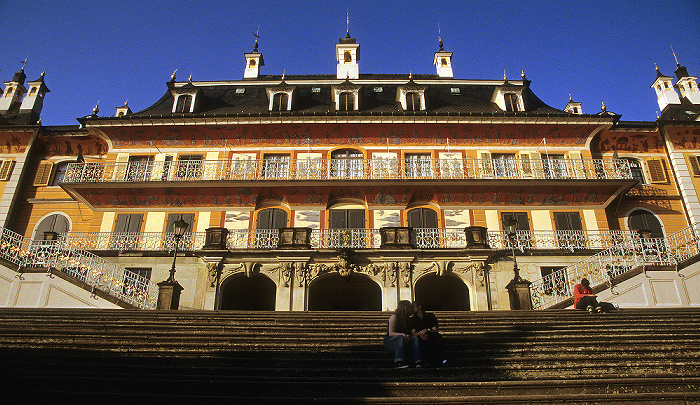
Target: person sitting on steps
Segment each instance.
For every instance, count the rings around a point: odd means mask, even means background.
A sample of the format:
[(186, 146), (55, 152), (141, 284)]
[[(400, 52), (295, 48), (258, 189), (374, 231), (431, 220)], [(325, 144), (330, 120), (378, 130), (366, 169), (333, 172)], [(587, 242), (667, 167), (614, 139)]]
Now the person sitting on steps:
[(597, 300), (597, 296), (591, 291), (589, 280), (583, 278), (580, 283), (574, 286), (574, 308), (577, 309), (588, 310), (589, 313), (599, 312), (603, 312), (603, 309)]
[[(413, 336), (420, 339), (419, 349), (421, 352), (421, 358), (425, 357), (428, 362), (437, 366), (447, 366), (447, 361), (444, 353), (442, 337), (438, 330), (438, 321), (433, 313), (425, 312), (422, 303), (415, 300), (412, 306), (413, 312), (411, 319), (411, 332)], [(423, 365), (421, 361), (416, 361), (416, 367), (422, 367)]]
[(404, 368), (409, 367), (405, 357), (407, 350), (407, 346), (412, 347), (413, 360), (417, 363), (421, 363), (420, 344), (418, 336), (411, 336), (410, 319), (413, 309), (410, 301), (402, 300), (398, 304), (396, 309), (389, 319), (388, 323), (387, 332), (384, 337), (383, 342), (385, 349), (394, 354), (394, 364), (396, 368)]

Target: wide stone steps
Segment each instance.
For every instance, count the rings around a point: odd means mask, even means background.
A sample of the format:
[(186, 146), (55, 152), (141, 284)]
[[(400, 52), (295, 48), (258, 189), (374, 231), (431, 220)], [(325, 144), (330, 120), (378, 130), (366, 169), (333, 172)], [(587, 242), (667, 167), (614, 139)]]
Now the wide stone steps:
[(224, 400), (239, 403), (323, 403), (404, 404), (416, 399), (432, 403), (646, 403), (700, 403), (700, 309), (624, 310), (602, 315), (570, 310), (437, 313), (446, 342), (450, 367), (396, 370), (381, 344), (389, 312), (334, 313), (330, 312), (245, 312), (0, 309), (0, 398), (58, 402), (73, 401), (102, 403), (153, 400), (183, 403)]

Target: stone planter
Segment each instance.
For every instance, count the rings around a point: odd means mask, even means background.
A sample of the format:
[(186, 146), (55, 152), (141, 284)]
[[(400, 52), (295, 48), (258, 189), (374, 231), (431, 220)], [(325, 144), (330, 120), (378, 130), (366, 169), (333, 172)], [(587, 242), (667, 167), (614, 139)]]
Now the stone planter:
[(310, 249), (310, 241), (311, 229), (306, 227), (296, 227), (292, 228), (281, 228), (279, 231), (278, 249)]
[(228, 232), (227, 228), (207, 228), (206, 231), (205, 244), (202, 249), (205, 250), (226, 250), (226, 240)]
[(380, 248), (411, 248), (411, 227), (384, 227), (380, 228), (381, 244)]
[(487, 236), (487, 228), (480, 226), (471, 226), (465, 228), (464, 232), (465, 231), (467, 243), (466, 248), (489, 248)]

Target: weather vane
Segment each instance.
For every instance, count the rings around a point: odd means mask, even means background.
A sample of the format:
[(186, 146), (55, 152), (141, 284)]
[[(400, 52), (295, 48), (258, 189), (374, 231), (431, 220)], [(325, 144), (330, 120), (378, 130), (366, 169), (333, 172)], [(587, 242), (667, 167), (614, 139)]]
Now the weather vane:
[(22, 65), (21, 71), (22, 69), (23, 71), (25, 67), (28, 59), (26, 57), (24, 60), (20, 62)]
[(259, 25), (258, 28), (256, 32), (252, 35), (256, 38), (254, 46), (254, 52), (257, 52), (258, 46), (259, 33)]
[(671, 44), (670, 46), (672, 50), (672, 52), (676, 61), (677, 65), (679, 65), (679, 63), (677, 57), (673, 48)]

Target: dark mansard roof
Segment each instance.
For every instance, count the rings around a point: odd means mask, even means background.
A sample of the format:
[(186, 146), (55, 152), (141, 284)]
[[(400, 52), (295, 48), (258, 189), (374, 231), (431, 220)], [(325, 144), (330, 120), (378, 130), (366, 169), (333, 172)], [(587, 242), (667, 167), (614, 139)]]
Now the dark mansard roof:
[[(529, 88), (529, 81), (525, 80), (506, 82), (502, 81), (441, 79), (436, 75), (414, 75), (410, 81), (407, 75), (389, 74), (366, 74), (353, 81), (338, 80), (335, 75), (287, 75), (283, 77), (278, 75), (262, 75), (255, 79), (220, 82), (168, 83), (168, 89), (162, 97), (151, 106), (143, 110), (127, 115), (123, 119), (212, 116), (254, 116), (287, 115), (295, 116), (334, 115), (489, 115), (518, 114), (556, 116), (571, 116), (566, 112), (546, 105)], [(426, 111), (404, 111), (397, 99), (397, 89), (403, 86), (414, 86), (425, 89)], [(358, 111), (336, 111), (332, 96), (334, 86), (358, 86)], [(506, 113), (492, 100), (495, 90), (500, 87), (503, 91), (521, 93), (525, 107), (525, 112)], [(291, 111), (269, 111), (269, 89), (278, 89), (293, 88)], [(197, 91), (194, 113), (172, 113), (175, 94)], [(95, 120), (99, 117), (92, 116), (86, 118)]]

